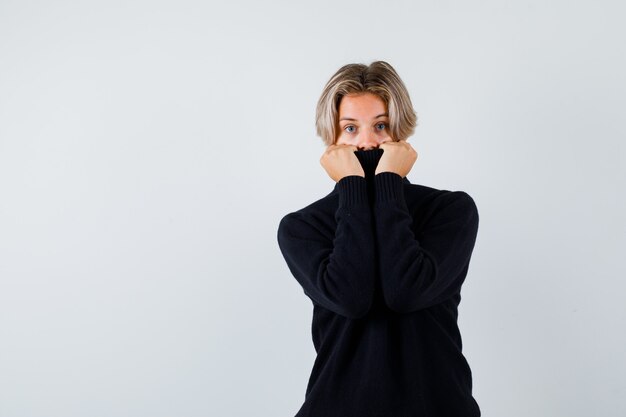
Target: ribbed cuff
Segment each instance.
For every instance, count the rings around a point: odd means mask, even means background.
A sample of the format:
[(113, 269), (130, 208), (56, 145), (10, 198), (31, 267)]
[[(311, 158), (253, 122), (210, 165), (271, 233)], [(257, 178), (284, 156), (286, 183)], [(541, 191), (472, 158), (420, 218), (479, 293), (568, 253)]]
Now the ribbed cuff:
[(404, 189), (403, 178), (397, 173), (385, 171), (375, 175), (374, 179), (375, 195), (375, 203), (397, 200), (404, 201)]
[(366, 179), (358, 175), (350, 175), (342, 178), (337, 182), (337, 187), (339, 198), (339, 206), (348, 207), (359, 205), (368, 204), (367, 183)]

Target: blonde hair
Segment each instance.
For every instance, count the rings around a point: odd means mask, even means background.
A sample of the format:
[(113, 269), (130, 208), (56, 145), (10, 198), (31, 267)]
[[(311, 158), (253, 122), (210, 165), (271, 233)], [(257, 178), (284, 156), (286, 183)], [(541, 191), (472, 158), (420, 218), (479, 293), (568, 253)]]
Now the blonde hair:
[(405, 140), (414, 133), (417, 122), (417, 115), (413, 107), (406, 87), (393, 67), (385, 61), (375, 61), (368, 65), (355, 63), (344, 65), (328, 81), (318, 101), (316, 109), (316, 132), (322, 139), (326, 146), (334, 144), (338, 136), (338, 110), (341, 99), (346, 95), (353, 94), (371, 93), (381, 98), (384, 102), (389, 114), (390, 126), (390, 135), (394, 141)]

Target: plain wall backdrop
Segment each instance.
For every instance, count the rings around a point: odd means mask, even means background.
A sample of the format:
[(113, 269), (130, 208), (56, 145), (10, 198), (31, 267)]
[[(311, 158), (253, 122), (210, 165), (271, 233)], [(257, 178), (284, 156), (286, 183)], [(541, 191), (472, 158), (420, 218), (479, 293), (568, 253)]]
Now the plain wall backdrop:
[(276, 233), (280, 218), (330, 193), (334, 184), (318, 162), (325, 146), (314, 130), (315, 105), (326, 81), (342, 64), (385, 60), (394, 66), (408, 87), (419, 120), (415, 135), (408, 140), (420, 155), (408, 177), (412, 183), (470, 193), (479, 208), (479, 233), (459, 306), (463, 351), (473, 372), (474, 394), (485, 417), (626, 416), (626, 326), (624, 250), (626, 246), (625, 162), (626, 58), (623, 1), (406, 1), (214, 2), (192, 1), (56, 2), (0, 0), (0, 417), (293, 416), (302, 404), (315, 353), (311, 338), (312, 304), (288, 270), (278, 248)]

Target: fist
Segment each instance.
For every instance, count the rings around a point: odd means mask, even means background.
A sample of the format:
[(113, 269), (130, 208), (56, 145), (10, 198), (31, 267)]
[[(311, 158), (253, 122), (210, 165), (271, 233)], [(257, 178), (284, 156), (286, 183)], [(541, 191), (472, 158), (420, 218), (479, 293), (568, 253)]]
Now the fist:
[(393, 172), (405, 178), (406, 176), (412, 168), (418, 156), (417, 152), (413, 148), (405, 139), (397, 142), (386, 142), (381, 144), (380, 148), (384, 150), (383, 154), (380, 159), (376, 168), (375, 173), (376, 174), (383, 172)]
[(359, 161), (354, 152), (357, 151), (357, 147), (352, 145), (338, 145), (334, 144), (328, 146), (320, 159), (320, 163), (330, 177), (336, 182), (346, 176), (353, 175), (358, 175), (364, 177), (366, 176)]

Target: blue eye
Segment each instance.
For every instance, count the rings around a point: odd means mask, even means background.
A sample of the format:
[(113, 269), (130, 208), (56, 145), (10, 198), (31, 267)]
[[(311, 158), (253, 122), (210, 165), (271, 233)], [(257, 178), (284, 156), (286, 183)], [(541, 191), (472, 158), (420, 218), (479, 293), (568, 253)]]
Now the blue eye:
[[(387, 123), (381, 122), (379, 123), (376, 124), (376, 125), (379, 131), (385, 130), (388, 126)], [(356, 131), (354, 130), (347, 130), (350, 129), (356, 129), (354, 125), (346, 125), (344, 128), (345, 131), (349, 133), (353, 133)], [(384, 127), (380, 128), (381, 124)]]

